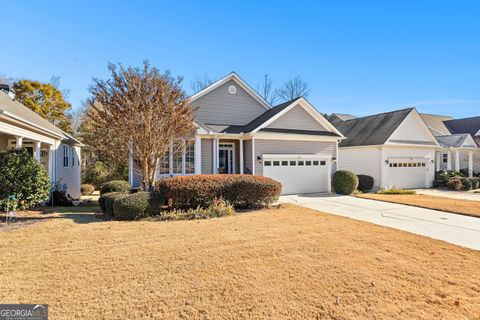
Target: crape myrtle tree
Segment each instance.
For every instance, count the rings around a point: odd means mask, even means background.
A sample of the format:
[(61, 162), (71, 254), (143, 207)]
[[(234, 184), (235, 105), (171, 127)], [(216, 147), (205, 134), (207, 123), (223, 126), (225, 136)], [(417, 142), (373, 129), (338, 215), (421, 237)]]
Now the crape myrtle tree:
[[(150, 66), (149, 61), (144, 61), (142, 68), (125, 67), (120, 64), (109, 64), (110, 78), (107, 80), (93, 79), (94, 83), (90, 88), (91, 96), (89, 100), (90, 110), (88, 114), (92, 132), (95, 136), (94, 142), (97, 148), (103, 150), (104, 154), (117, 159), (126, 158), (131, 155), (136, 163), (142, 175), (142, 189), (150, 191), (153, 186), (158, 166), (161, 159), (168, 151), (170, 145), (175, 141), (192, 137), (195, 128), (194, 123), (194, 111), (180, 85), (182, 78), (172, 78), (169, 72), (160, 73), (158, 69)], [(175, 143), (179, 148), (183, 145)], [(175, 154), (180, 151), (174, 150)]]

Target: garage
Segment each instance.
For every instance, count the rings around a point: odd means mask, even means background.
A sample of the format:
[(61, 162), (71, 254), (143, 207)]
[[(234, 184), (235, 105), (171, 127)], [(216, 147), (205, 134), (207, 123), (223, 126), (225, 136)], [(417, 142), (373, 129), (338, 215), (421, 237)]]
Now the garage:
[(313, 155), (263, 155), (263, 175), (269, 177), (282, 183), (282, 194), (296, 194), (309, 193), (330, 192), (330, 182), (331, 162), (328, 158), (324, 158)]
[(427, 187), (427, 179), (428, 175), (429, 159), (423, 158), (388, 158), (388, 183), (390, 187), (394, 187), (400, 189), (419, 188), (423, 188)]

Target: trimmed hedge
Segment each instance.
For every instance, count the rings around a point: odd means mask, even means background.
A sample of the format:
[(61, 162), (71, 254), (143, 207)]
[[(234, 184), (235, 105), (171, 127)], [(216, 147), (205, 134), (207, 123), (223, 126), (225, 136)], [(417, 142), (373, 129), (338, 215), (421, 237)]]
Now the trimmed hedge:
[(99, 197), (99, 205), (102, 212), (108, 215), (113, 216), (114, 214), (113, 208), (114, 202), (118, 199), (125, 197), (129, 195), (128, 193), (120, 192), (109, 192), (111, 193), (106, 193)]
[(368, 175), (364, 175), (360, 174), (361, 175), (357, 175), (358, 179), (358, 189), (363, 192), (371, 191), (373, 189), (374, 183), (374, 178)]
[(114, 181), (107, 182), (101, 185), (100, 190), (100, 195), (101, 195), (112, 192), (130, 192), (131, 188), (130, 184), (126, 181), (122, 180), (112, 180)]
[(359, 180), (357, 176), (353, 172), (345, 170), (339, 170), (333, 175), (332, 182), (332, 187), (335, 192), (339, 194), (349, 195), (353, 193), (357, 189), (359, 184)]
[(116, 220), (136, 220), (147, 217), (152, 216), (158, 215), (160, 213), (161, 207), (165, 202), (160, 195), (154, 193), (146, 192), (136, 192), (138, 193), (129, 194), (123, 197), (119, 197), (114, 199), (113, 206), (113, 214)]
[(472, 187), (474, 190), (479, 188), (480, 186), (480, 178), (473, 178), (471, 179), (472, 183)]
[(251, 208), (268, 206), (278, 200), (282, 188), (281, 183), (266, 177), (250, 175), (232, 175), (202, 175), (182, 176), (163, 179), (157, 182), (156, 190), (162, 197), (168, 201), (168, 207), (176, 209), (187, 209), (191, 208), (196, 209), (197, 207), (206, 208), (210, 206), (217, 199), (223, 199), (232, 205), (237, 208)]
[(91, 195), (95, 189), (95, 186), (94, 186), (90, 184), (81, 184), (80, 189), (81, 187), (81, 194), (84, 195)]

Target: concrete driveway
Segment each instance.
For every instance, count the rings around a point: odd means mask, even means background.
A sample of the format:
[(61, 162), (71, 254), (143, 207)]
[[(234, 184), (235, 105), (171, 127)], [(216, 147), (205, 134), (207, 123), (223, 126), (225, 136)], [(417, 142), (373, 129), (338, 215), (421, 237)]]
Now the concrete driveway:
[(281, 196), (280, 202), (287, 203), (291, 203), (324, 212), (369, 222), (441, 240), (454, 244), (478, 250), (480, 250), (480, 218), (471, 217), (397, 204), (383, 202), (346, 196), (342, 196), (330, 194), (309, 194), (307, 195), (297, 195)]

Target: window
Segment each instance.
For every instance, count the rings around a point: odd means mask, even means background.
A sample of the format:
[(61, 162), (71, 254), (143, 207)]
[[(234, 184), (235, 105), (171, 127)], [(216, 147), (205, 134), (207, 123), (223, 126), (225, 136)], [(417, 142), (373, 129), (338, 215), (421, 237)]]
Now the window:
[(69, 156), (68, 151), (69, 153), (69, 147), (67, 145), (63, 145), (63, 167), (66, 168), (69, 166)]
[(447, 153), (443, 153), (442, 156), (442, 162), (444, 163), (448, 163), (448, 155)]
[(283, 166), (288, 166), (288, 161), (282, 161), (281, 164)]
[(264, 164), (264, 166), (271, 166), (271, 161), (265, 161)]
[(305, 164), (307, 166), (311, 166), (312, 164), (312, 162), (310, 161), (306, 161)]
[(313, 165), (316, 166), (320, 165), (319, 164), (319, 161), (313, 161)]
[(187, 142), (186, 140), (185, 159), (185, 174), (191, 174), (195, 173), (194, 159), (195, 155), (195, 144), (193, 140), (188, 140)]
[(75, 149), (74, 147), (70, 147), (71, 153), (71, 166), (74, 167), (75, 165)]
[(298, 161), (298, 166), (303, 166), (304, 165), (304, 161)]
[(183, 170), (182, 165), (183, 159), (183, 153), (184, 149), (183, 145), (183, 141), (175, 141), (173, 144), (173, 148), (172, 152), (173, 154), (172, 173), (175, 174), (182, 174)]
[(398, 165), (399, 164), (395, 163), (394, 162), (393, 167), (398, 167)]
[(326, 161), (320, 161), (320, 165), (324, 166), (325, 164), (326, 166)]
[(290, 161), (290, 166), (296, 166), (296, 161)]
[(273, 166), (279, 166), (280, 164), (280, 162), (278, 161), (273, 161)]
[(427, 165), (425, 163), (421, 163), (421, 166), (424, 167)]
[(170, 172), (170, 152), (169, 148), (165, 154), (160, 160), (159, 171), (160, 174), (169, 174)]

